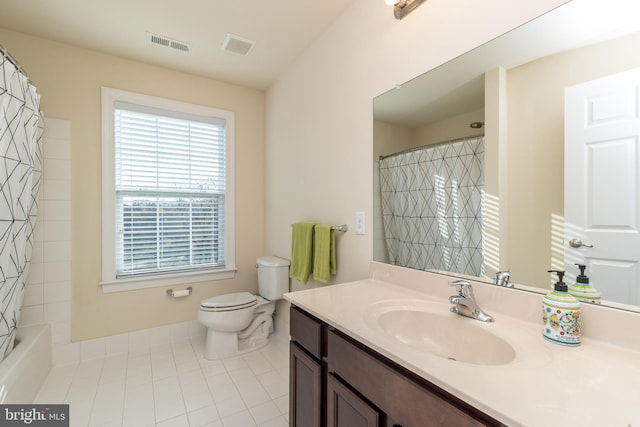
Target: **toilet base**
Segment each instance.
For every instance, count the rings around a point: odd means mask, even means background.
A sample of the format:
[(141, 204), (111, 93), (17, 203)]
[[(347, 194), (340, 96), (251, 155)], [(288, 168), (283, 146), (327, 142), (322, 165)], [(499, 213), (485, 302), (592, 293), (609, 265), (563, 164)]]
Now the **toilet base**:
[(274, 309), (269, 310), (270, 306), (275, 304), (271, 304), (267, 307), (267, 312), (257, 316), (249, 327), (242, 331), (238, 332), (224, 332), (208, 329), (205, 347), (204, 357), (208, 360), (216, 360), (236, 356), (260, 349), (268, 344), (270, 334), (274, 331), (272, 314)]
[(216, 360), (222, 358), (229, 357), (237, 353), (238, 349), (238, 341), (236, 332), (227, 332), (215, 331), (208, 329), (205, 347), (204, 357), (208, 360)]
[(212, 340), (207, 333), (207, 340), (205, 346), (204, 357), (208, 360), (217, 360), (225, 358), (237, 356), (260, 349), (269, 343), (269, 338), (253, 339), (237, 339), (237, 333), (227, 333), (232, 337), (222, 336), (220, 335), (225, 333), (216, 332)]

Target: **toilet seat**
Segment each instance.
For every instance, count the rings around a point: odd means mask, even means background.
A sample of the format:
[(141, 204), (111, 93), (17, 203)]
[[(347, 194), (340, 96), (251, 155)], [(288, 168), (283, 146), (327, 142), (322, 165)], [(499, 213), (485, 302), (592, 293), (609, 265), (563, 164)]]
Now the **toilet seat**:
[(211, 312), (216, 312), (235, 311), (253, 307), (258, 304), (257, 296), (247, 292), (240, 292), (238, 293), (231, 293), (213, 297), (203, 300), (200, 305), (200, 310)]

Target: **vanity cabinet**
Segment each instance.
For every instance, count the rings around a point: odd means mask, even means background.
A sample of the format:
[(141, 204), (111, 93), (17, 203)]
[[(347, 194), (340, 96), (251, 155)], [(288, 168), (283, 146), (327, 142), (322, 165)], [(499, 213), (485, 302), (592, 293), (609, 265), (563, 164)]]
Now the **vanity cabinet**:
[(499, 422), (334, 328), (292, 305), (290, 314), (291, 350), (290, 383), (290, 426), (353, 427), (419, 427), (442, 426), (452, 427), (503, 426)]

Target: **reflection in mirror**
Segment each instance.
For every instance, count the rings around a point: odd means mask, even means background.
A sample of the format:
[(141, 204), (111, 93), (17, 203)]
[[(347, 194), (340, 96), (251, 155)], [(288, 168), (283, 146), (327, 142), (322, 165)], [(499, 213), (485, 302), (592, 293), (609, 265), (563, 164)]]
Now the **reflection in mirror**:
[[(390, 257), (383, 222), (379, 158), (422, 146), (466, 138), (478, 134), (478, 129), (469, 126), (476, 121), (484, 123), (483, 189), (482, 232), (482, 270), (462, 273), (492, 282), (497, 271), (509, 271), (518, 288), (531, 288), (546, 292), (552, 282), (548, 269), (567, 269), (567, 282), (575, 281), (578, 271), (575, 263), (588, 264), (587, 272), (594, 287), (612, 280), (602, 275), (605, 270), (585, 248), (571, 248), (565, 235), (565, 212), (564, 162), (573, 162), (572, 158), (565, 159), (565, 89), (595, 79), (640, 67), (640, 5), (630, 0), (617, 0), (606, 5), (593, 1), (573, 1), (374, 99), (374, 257), (375, 261), (399, 263)], [(622, 299), (603, 291), (603, 304), (632, 309), (640, 304), (640, 288), (636, 286)], [(417, 262), (411, 268), (442, 270), (459, 273), (458, 268)], [(463, 224), (444, 216), (441, 222), (450, 232)], [(418, 234), (406, 225), (399, 235)], [(635, 219), (640, 222), (639, 214), (635, 210)], [(634, 266), (627, 270), (634, 275)], [(440, 238), (446, 233), (437, 231)], [(440, 254), (435, 258), (452, 255)]]
[[(473, 276), (484, 277), (484, 135), (425, 145), (380, 157), (379, 166), (380, 194), (384, 240), (389, 263), (411, 268), (443, 270)], [(476, 129), (482, 122), (474, 122)]]

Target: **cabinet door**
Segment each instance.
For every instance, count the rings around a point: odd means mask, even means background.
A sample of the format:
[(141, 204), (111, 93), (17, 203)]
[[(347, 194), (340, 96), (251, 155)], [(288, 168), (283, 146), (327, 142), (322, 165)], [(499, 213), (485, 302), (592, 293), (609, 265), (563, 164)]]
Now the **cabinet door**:
[(320, 363), (311, 357), (294, 342), (290, 342), (290, 388), (289, 392), (290, 404), (290, 427), (321, 427), (321, 375), (322, 371)]
[(345, 386), (333, 375), (329, 374), (327, 380), (327, 427), (379, 427), (379, 420), (380, 416), (377, 410), (371, 406)]

